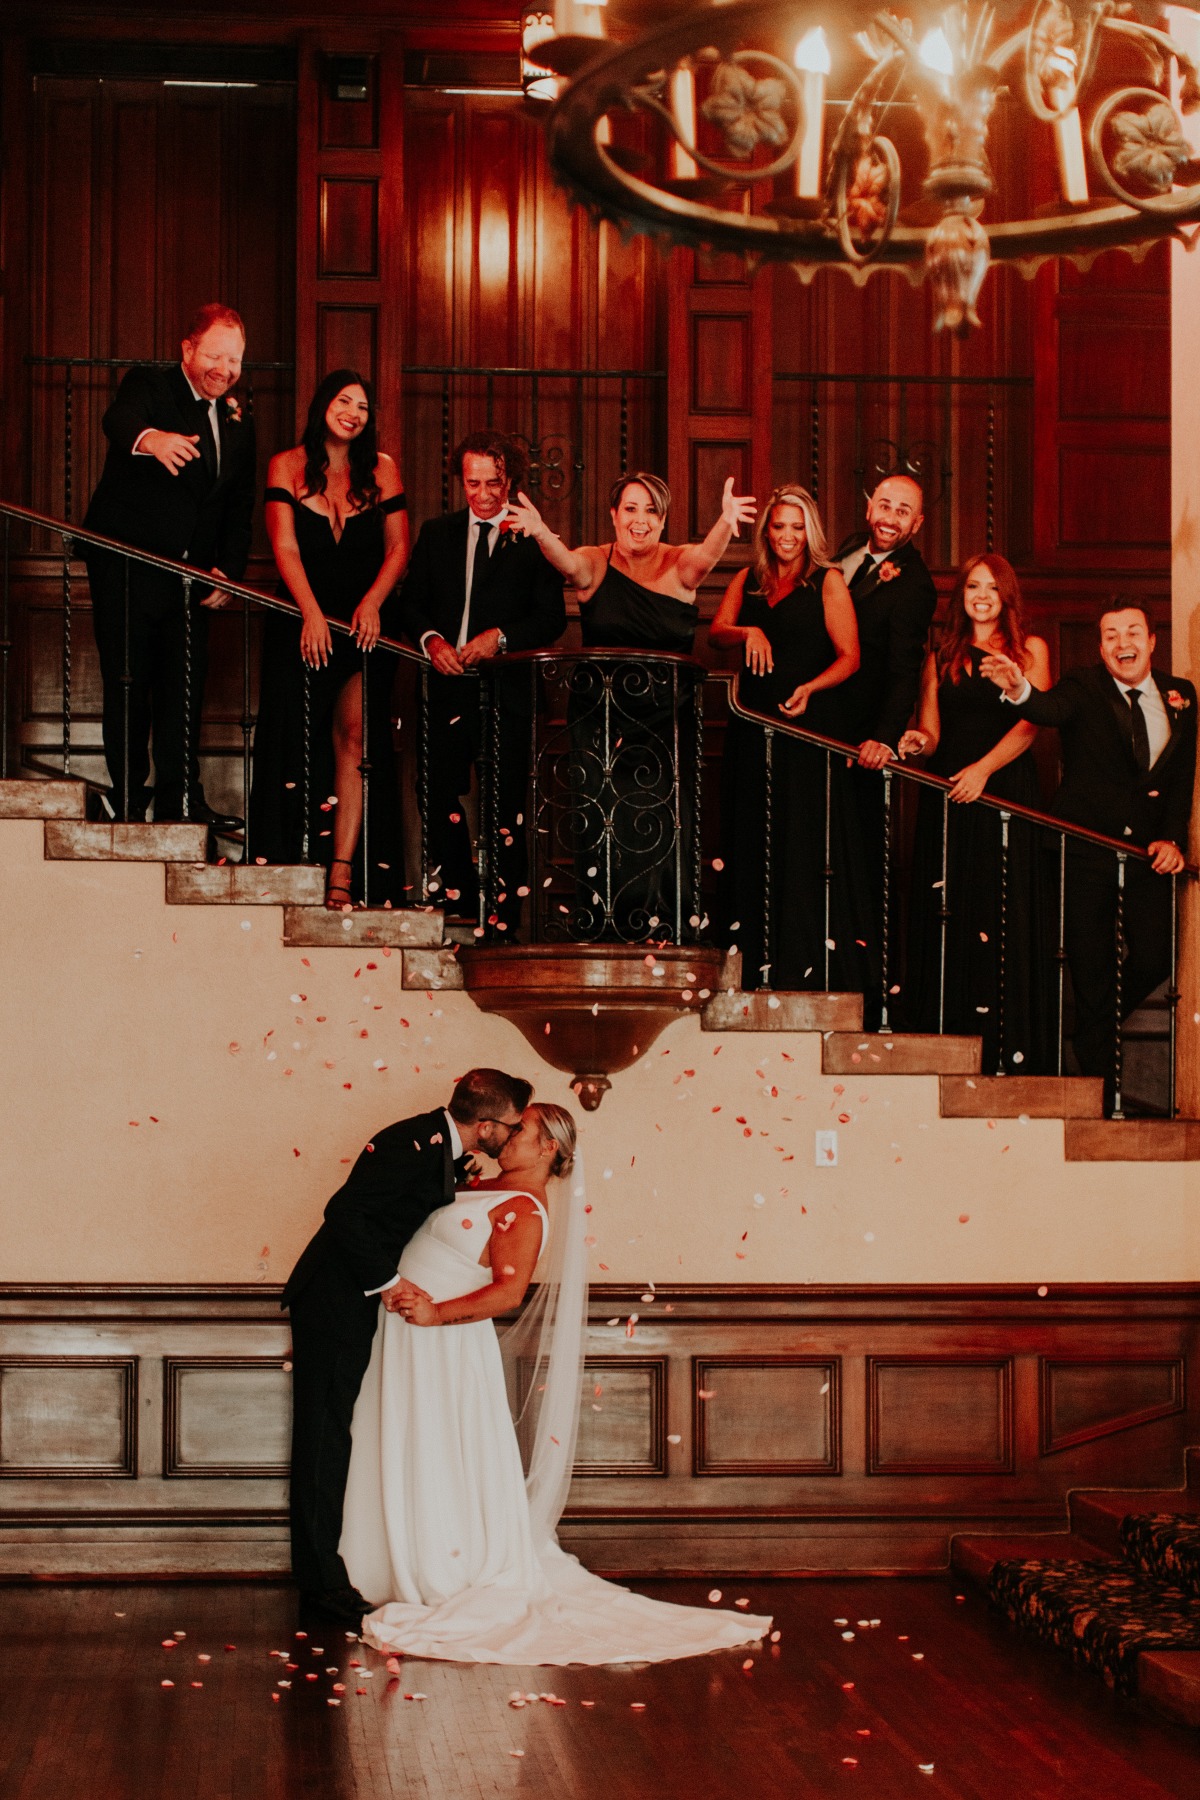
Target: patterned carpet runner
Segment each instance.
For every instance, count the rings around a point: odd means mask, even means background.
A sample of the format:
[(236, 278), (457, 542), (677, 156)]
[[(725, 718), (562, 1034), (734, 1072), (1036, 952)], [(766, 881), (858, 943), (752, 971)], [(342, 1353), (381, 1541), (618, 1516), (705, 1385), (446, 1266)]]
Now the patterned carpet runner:
[(1109, 1685), (1127, 1696), (1137, 1692), (1137, 1658), (1142, 1651), (1200, 1650), (1200, 1521), (1195, 1514), (1127, 1515), (1119, 1529), (1123, 1560), (1107, 1562), (1019, 1560), (996, 1562), (989, 1575), (989, 1597), (1016, 1627), (1069, 1653), (1076, 1662), (1098, 1671)]

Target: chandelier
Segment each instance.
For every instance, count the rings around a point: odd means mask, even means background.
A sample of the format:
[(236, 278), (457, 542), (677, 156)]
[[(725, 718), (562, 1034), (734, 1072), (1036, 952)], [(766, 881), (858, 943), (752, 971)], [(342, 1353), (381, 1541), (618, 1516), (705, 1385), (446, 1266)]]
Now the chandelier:
[[(1196, 65), (1150, 0), (1015, 0), (893, 12), (855, 0), (561, 0), (552, 8), (529, 8), (523, 19), (523, 81), (530, 100), (546, 99), (547, 154), (559, 180), (599, 216), (682, 242), (794, 263), (806, 280), (821, 266), (841, 266), (861, 281), (878, 268), (928, 276), (935, 300), (934, 328), (963, 334), (979, 322), (975, 304), (991, 261), (1014, 262), (1027, 273), (1048, 256), (1090, 257), (1110, 247), (1141, 248), (1200, 221), (1200, 162), (1181, 122), (1200, 102)], [(989, 127), (1001, 107), (1009, 142), (1024, 140), (1029, 167), (1054, 170), (1054, 187), (1036, 207), (1001, 189), (988, 156)]]

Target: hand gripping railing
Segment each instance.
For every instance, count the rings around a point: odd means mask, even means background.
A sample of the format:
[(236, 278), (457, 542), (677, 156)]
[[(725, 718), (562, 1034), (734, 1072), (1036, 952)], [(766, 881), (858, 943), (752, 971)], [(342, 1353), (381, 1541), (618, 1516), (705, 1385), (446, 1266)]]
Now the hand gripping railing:
[[(301, 621), (299, 606), (275, 594), (212, 575), (189, 564), (147, 552), (10, 503), (0, 502), (3, 536), (0, 566), (4, 586), (0, 595), (0, 777), (8, 773), (11, 582), (11, 541), (14, 524), (45, 532), (58, 539), (63, 603), (62, 705), (62, 774), (72, 774), (73, 618), (72, 561), (80, 545), (102, 550), (121, 560), (124, 570), (123, 769), (109, 774), (119, 780), (122, 817), (130, 816), (129, 736), (131, 675), (130, 660), (130, 569), (135, 565), (174, 575), (180, 580), (184, 638), (183, 819), (190, 817), (191, 753), (193, 730), (192, 595), (216, 589), (241, 603), (243, 671), (242, 751), (244, 816), (248, 819), (243, 858), (251, 860), (249, 817), (254, 719), (250, 683), (250, 612), (255, 607)], [(364, 870), (369, 870), (370, 815), (369, 700), (365, 669), (370, 651), (364, 650), (361, 700), (363, 751), (359, 771), (363, 784), (362, 858)], [(311, 768), (309, 678), (306, 670), (304, 718), (304, 861), (312, 860), (308, 826), (311, 797), (308, 787)], [(382, 636), (374, 648), (421, 666), (423, 693), (429, 667), (423, 655), (407, 644)], [(336, 619), (327, 620), (331, 631), (352, 637), (350, 626)]]
[[(1004, 1011), (1008, 958), (1008, 890), (1011, 821), (1020, 820), (1051, 833), (1058, 840), (1056, 986), (1057, 1075), (1064, 1070), (1066, 849), (1069, 841), (1110, 853), (1116, 858), (1117, 884), (1116, 923), (1113, 948), (1116, 985), (1115, 1083), (1114, 1118), (1122, 1118), (1122, 973), (1119, 947), (1123, 933), (1127, 866), (1132, 862), (1152, 862), (1146, 849), (1068, 822), (1043, 812), (983, 793), (972, 805), (990, 808), (1000, 814), (1000, 941), (997, 948), (999, 1011), (999, 1073), (1004, 1073)], [(939, 917), (938, 1030), (944, 1029), (947, 937), (951, 910), (947, 842), (953, 781), (895, 760), (880, 770), (884, 799), (880, 996), (882, 1030), (888, 1030), (895, 964), (891, 896), (895, 849), (894, 784), (896, 780), (942, 793), (942, 857)], [(780, 735), (809, 745), (825, 754), (825, 853), (826, 987), (829, 982), (828, 944), (834, 871), (831, 865), (829, 831), (832, 761), (838, 757), (857, 762), (858, 747), (810, 730), (786, 718), (768, 716), (745, 706), (739, 698), (739, 676), (726, 674), (713, 677), (727, 684), (730, 714), (763, 729), (767, 777), (766, 842), (766, 950), (762, 986), (768, 987), (773, 923), (770, 879), (772, 818), (770, 802), (773, 740)], [(1200, 871), (1187, 863), (1179, 873), (1163, 877), (1171, 883), (1170, 970), (1168, 990), (1169, 1070), (1168, 1115), (1175, 1116), (1175, 1058), (1179, 993), (1177, 974), (1179, 881), (1196, 879)]]

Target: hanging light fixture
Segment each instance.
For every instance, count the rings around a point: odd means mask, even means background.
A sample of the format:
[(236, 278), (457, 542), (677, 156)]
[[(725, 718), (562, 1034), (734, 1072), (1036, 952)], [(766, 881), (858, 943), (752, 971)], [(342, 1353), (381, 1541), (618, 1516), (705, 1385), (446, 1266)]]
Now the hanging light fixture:
[[(574, 193), (597, 212), (630, 228), (666, 234), (676, 240), (792, 262), (806, 279), (819, 267), (841, 265), (860, 281), (875, 269), (923, 270), (935, 294), (935, 328), (964, 333), (977, 322), (976, 300), (991, 261), (1016, 262), (1026, 269), (1051, 256), (1090, 256), (1110, 247), (1136, 248), (1200, 220), (1200, 169), (1170, 96), (1168, 78), (1175, 79), (1179, 108), (1186, 115), (1200, 102), (1197, 68), (1180, 43), (1154, 22), (1142, 22), (1142, 0), (1119, 10), (1109, 0), (978, 0), (947, 6), (911, 6), (902, 18), (865, 0), (610, 0), (606, 12), (628, 33), (620, 43), (604, 42), (602, 9), (579, 0), (558, 0), (554, 39), (541, 47), (546, 65), (565, 78), (546, 125), (551, 165)], [(1053, 151), (1058, 172), (1057, 197), (1022, 218), (1023, 198), (998, 192), (988, 155), (989, 118), (1002, 101), (1030, 142), (1030, 162)], [(631, 112), (657, 122), (666, 146), (658, 178), (654, 160), (613, 147), (611, 121)], [(1162, 16), (1145, 0), (1146, 21)]]

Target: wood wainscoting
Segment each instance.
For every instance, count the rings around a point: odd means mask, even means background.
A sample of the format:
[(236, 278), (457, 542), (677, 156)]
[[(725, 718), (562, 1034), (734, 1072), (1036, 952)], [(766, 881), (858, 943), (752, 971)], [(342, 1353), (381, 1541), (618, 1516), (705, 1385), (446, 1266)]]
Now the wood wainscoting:
[[(919, 1286), (595, 1288), (574, 1488), (561, 1536), (593, 1568), (612, 1573), (910, 1571), (944, 1568), (953, 1532), (1057, 1529), (1073, 1487), (1181, 1485), (1184, 1447), (1200, 1441), (1195, 1394), (1200, 1391), (1200, 1284), (1094, 1286)], [(0, 1577), (280, 1574), (287, 1570), (288, 1330), (274, 1287), (0, 1286)]]

